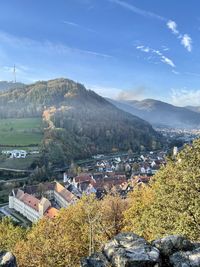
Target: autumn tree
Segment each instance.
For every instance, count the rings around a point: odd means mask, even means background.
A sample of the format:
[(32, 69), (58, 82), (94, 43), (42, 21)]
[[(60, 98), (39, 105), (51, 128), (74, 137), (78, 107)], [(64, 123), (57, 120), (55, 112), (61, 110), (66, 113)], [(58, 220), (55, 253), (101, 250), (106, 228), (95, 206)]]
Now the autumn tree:
[(143, 235), (150, 239), (159, 237), (170, 234), (180, 234), (188, 236), (192, 240), (200, 240), (200, 204), (200, 171), (199, 167), (200, 163), (200, 140), (195, 140), (192, 145), (188, 145), (180, 152), (175, 160), (169, 160), (166, 167), (163, 167), (155, 176), (151, 183), (149, 188), (144, 187), (143, 189), (136, 191), (130, 196), (132, 205), (125, 215), (126, 224), (129, 222), (128, 229)]
[(15, 224), (10, 218), (6, 217), (3, 217), (0, 223), (0, 250), (3, 251), (1, 250), (13, 251), (15, 244), (25, 237), (26, 233), (26, 230), (23, 228), (15, 225)]
[(121, 232), (124, 226), (124, 212), (128, 209), (129, 203), (127, 199), (123, 199), (117, 194), (113, 195), (107, 195), (100, 203), (101, 222), (102, 228), (103, 228), (108, 239), (109, 239)]
[(57, 217), (53, 219), (44, 218), (35, 225), (27, 236), (27, 239), (17, 243), (15, 248), (15, 252), (20, 267), (30, 267), (41, 266), (45, 267), (54, 266), (60, 267), (73, 266), (79, 266), (80, 258), (88, 255), (100, 246), (101, 242), (105, 241), (103, 230), (99, 226), (100, 217), (101, 217), (98, 206), (99, 204), (97, 200), (92, 196), (84, 197), (74, 205), (70, 206), (66, 209), (62, 209)]

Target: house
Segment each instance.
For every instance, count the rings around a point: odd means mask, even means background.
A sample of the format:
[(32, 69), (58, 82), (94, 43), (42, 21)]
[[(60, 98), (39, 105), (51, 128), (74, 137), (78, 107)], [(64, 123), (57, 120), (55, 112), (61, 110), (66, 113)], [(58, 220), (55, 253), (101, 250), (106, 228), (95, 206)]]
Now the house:
[[(44, 216), (45, 216), (49, 217), (49, 210), (51, 207), (51, 203), (48, 199), (44, 198), (44, 197), (40, 200), (35, 197), (31, 195), (26, 193), (20, 189), (18, 189), (12, 191), (12, 195), (9, 196), (9, 208), (13, 209), (17, 211), (25, 217), (32, 222), (36, 222), (36, 221)], [(55, 217), (57, 213), (56, 211), (55, 211), (54, 212)], [(51, 210), (51, 218), (53, 214)]]
[(137, 185), (139, 185), (144, 184), (142, 185), (148, 184), (151, 178), (148, 176), (133, 176), (131, 180), (132, 184), (133, 187)]
[(26, 158), (27, 154), (28, 153), (24, 150), (12, 150), (8, 151), (2, 151), (2, 154), (4, 154), (10, 157), (11, 158)]
[(72, 204), (74, 204), (77, 200), (77, 199), (74, 194), (73, 194), (63, 186), (60, 183), (56, 182), (54, 189), (54, 199), (57, 204), (62, 208), (62, 207), (65, 208)]

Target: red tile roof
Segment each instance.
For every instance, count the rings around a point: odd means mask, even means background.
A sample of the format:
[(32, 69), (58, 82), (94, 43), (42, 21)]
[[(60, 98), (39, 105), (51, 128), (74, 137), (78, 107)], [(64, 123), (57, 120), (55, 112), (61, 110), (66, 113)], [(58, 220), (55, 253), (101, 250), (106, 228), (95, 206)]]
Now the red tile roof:
[(89, 181), (90, 181), (90, 182), (94, 180), (91, 176), (92, 175), (87, 174), (84, 174), (74, 177), (75, 182), (78, 183)]
[(68, 202), (70, 203), (71, 201), (75, 199), (75, 195), (73, 194), (63, 186), (61, 184), (57, 183), (56, 183), (55, 187), (55, 191), (60, 195)]
[(28, 194), (23, 192), (24, 191), (20, 190), (22, 192), (17, 193), (17, 198), (23, 202), (30, 207), (37, 211), (39, 211), (39, 204), (40, 200), (31, 195)]
[(44, 215), (48, 217), (49, 218), (55, 218), (58, 214), (59, 211), (55, 208), (53, 207), (49, 207), (51, 208), (48, 208)]

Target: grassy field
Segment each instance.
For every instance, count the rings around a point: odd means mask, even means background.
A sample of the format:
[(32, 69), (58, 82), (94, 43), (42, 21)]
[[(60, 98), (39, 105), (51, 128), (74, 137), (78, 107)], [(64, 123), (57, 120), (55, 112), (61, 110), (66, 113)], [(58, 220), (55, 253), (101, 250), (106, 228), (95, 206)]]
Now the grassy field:
[(8, 158), (2, 159), (0, 156), (0, 168), (16, 169), (27, 170), (35, 160), (37, 160), (39, 156), (39, 154), (35, 154), (37, 155), (29, 155), (25, 158), (19, 159), (16, 158), (12, 159)]
[(35, 146), (39, 145), (43, 137), (43, 131), (42, 120), (39, 118), (23, 118), (21, 119), (1, 119), (0, 122), (0, 147), (3, 146), (26, 146), (35, 145)]

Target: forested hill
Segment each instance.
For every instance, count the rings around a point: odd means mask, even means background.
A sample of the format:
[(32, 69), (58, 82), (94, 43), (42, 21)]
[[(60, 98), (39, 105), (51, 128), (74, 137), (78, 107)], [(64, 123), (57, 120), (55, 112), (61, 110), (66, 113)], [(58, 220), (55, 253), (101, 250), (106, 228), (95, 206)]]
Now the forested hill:
[(5, 81), (0, 81), (0, 92), (4, 92), (14, 88), (18, 88), (23, 86), (25, 84), (19, 83), (17, 81), (17, 83)]
[(180, 107), (176, 106), (160, 101), (153, 99), (146, 99), (141, 101), (131, 100), (121, 100), (117, 101), (115, 100), (109, 99), (107, 100), (117, 107), (132, 114), (141, 118), (147, 121), (151, 124), (155, 126), (163, 126), (179, 128), (195, 128), (200, 127), (200, 115), (198, 112), (197, 107)]
[(144, 147), (150, 149), (159, 146), (158, 135), (148, 123), (130, 114), (120, 110), (115, 107), (106, 100), (90, 90), (86, 90), (84, 86), (67, 79), (57, 79), (38, 83), (19, 88), (0, 94), (0, 118), (15, 117), (33, 117), (42, 116), (46, 122), (46, 127), (43, 145), (42, 147), (45, 161), (49, 161), (53, 164), (61, 164), (70, 159), (84, 157), (97, 153), (102, 153), (120, 150), (127, 150), (131, 148), (134, 150)]

